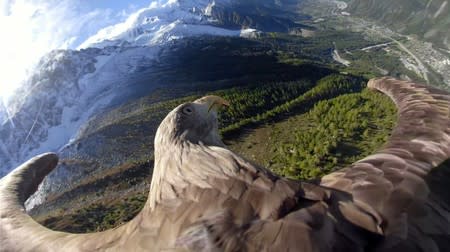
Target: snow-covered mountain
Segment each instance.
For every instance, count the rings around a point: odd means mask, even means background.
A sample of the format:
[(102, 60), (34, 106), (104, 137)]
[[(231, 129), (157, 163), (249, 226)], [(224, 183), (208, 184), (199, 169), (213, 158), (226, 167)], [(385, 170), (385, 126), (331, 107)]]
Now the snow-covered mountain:
[[(148, 46), (164, 43), (179, 38), (206, 34), (224, 36), (236, 36), (254, 31), (252, 29), (240, 30), (229, 30), (212, 25), (217, 21), (212, 16), (213, 9), (216, 5), (216, 0), (170, 0), (166, 2), (152, 2), (149, 7), (140, 10), (130, 16), (125, 22), (102, 29), (95, 35), (86, 40), (79, 48), (94, 47), (117, 46), (127, 42), (133, 45)], [(232, 3), (228, 0), (218, 0), (222, 6)]]
[[(211, 15), (215, 6), (225, 6), (232, 3), (231, 1), (217, 0), (170, 0), (153, 2), (149, 7), (140, 10), (133, 14), (124, 22), (101, 30), (95, 35), (86, 40), (77, 50), (62, 50), (54, 51), (42, 58), (33, 75), (17, 91), (6, 106), (0, 106), (0, 164), (0, 177), (4, 175), (18, 164), (39, 153), (59, 150), (76, 138), (78, 130), (90, 117), (109, 107), (113, 103), (121, 99), (130, 79), (135, 78), (136, 74), (152, 67), (170, 41), (193, 36), (207, 35), (222, 36), (249, 36), (256, 32), (252, 29), (232, 30), (216, 26), (217, 22)], [(149, 92), (161, 83), (145, 83), (145, 91)]]

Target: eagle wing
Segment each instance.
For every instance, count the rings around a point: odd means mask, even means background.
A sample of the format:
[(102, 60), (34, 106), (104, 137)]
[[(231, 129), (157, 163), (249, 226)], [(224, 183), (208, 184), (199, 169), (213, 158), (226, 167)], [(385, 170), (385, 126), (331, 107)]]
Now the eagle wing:
[[(450, 249), (450, 200), (448, 187), (450, 182), (450, 169), (448, 160), (450, 156), (450, 96), (448, 92), (408, 81), (402, 81), (390, 78), (371, 79), (367, 87), (383, 92), (393, 100), (398, 110), (397, 124), (392, 132), (389, 140), (379, 151), (353, 164), (348, 167), (325, 176), (321, 180), (321, 185), (351, 194), (355, 203), (358, 208), (374, 210), (383, 233), (386, 238), (382, 246), (385, 248), (413, 250), (438, 251), (437, 249)], [(348, 215), (352, 213), (343, 209)], [(356, 225), (363, 226), (355, 220)], [(440, 169), (433, 170), (436, 166)], [(353, 216), (347, 216), (351, 220)]]
[[(389, 140), (381, 150), (341, 170), (332, 173), (322, 178), (319, 186), (287, 180), (270, 175), (266, 172), (257, 172), (255, 166), (236, 162), (231, 166), (240, 172), (220, 182), (214, 179), (215, 188), (221, 188), (225, 184), (239, 184), (238, 204), (254, 203), (242, 211), (231, 210), (230, 206), (219, 206), (215, 212), (220, 214), (207, 216), (191, 229), (189, 233), (180, 238), (181, 244), (188, 244), (194, 251), (206, 246), (212, 249), (243, 247), (250, 251), (285, 251), (292, 249), (303, 251), (341, 250), (362, 251), (368, 249), (390, 251), (397, 249), (408, 251), (447, 251), (450, 247), (450, 237), (449, 194), (446, 188), (450, 182), (448, 162), (443, 164), (450, 156), (450, 96), (447, 92), (431, 87), (390, 78), (371, 79), (367, 87), (383, 92), (394, 101), (398, 109), (398, 120)], [(275, 210), (275, 215), (270, 216), (262, 214), (259, 207), (270, 209), (271, 214)], [(283, 185), (283, 189), (276, 192), (274, 184)], [(222, 192), (231, 193), (230, 186), (225, 186)], [(246, 213), (245, 221), (235, 222)], [(432, 171), (436, 166), (440, 166), (438, 170)]]

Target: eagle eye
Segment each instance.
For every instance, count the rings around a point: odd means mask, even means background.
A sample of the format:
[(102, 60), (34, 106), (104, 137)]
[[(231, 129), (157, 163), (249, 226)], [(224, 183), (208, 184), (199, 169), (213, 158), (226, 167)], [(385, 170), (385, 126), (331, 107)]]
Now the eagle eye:
[(191, 115), (193, 113), (193, 109), (189, 106), (187, 106), (182, 109), (183, 114), (187, 115)]

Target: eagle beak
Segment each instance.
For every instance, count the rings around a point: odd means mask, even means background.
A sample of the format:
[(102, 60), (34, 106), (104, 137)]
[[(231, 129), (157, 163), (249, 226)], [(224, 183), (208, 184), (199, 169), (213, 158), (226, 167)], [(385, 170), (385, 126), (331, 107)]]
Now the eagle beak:
[(230, 103), (224, 99), (218, 96), (212, 95), (208, 96), (206, 96), (199, 99), (196, 102), (204, 104), (208, 106), (208, 113), (212, 110), (216, 111), (216, 112), (221, 108), (230, 106)]
[(212, 96), (209, 104), (210, 104), (208, 109), (208, 113), (212, 110), (218, 111), (220, 108), (225, 107), (229, 107), (230, 105), (230, 103), (224, 99), (220, 97), (216, 96)]

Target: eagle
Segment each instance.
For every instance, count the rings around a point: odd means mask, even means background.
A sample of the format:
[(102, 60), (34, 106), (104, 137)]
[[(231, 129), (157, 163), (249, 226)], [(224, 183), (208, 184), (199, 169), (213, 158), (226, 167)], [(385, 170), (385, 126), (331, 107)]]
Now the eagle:
[(18, 167), (0, 180), (0, 251), (450, 251), (450, 197), (449, 191), (450, 173), (447, 162), (450, 156), (450, 93), (433, 87), (387, 77), (368, 81), (368, 88), (380, 91), (389, 96), (396, 105), (398, 113), (397, 123), (385, 145), (375, 153), (344, 168), (323, 177), (314, 183), (283, 178), (260, 166), (254, 164), (228, 149), (219, 136), (217, 112), (220, 107), (229, 105), (227, 101), (217, 96), (207, 96), (192, 102), (179, 105), (160, 124), (155, 137), (155, 165), (148, 199), (142, 211), (132, 220), (116, 228), (97, 233), (77, 234), (53, 231), (34, 221), (25, 211), (24, 202), (36, 189), (45, 176), (57, 165), (58, 159), (55, 153), (43, 154), (35, 157)]

